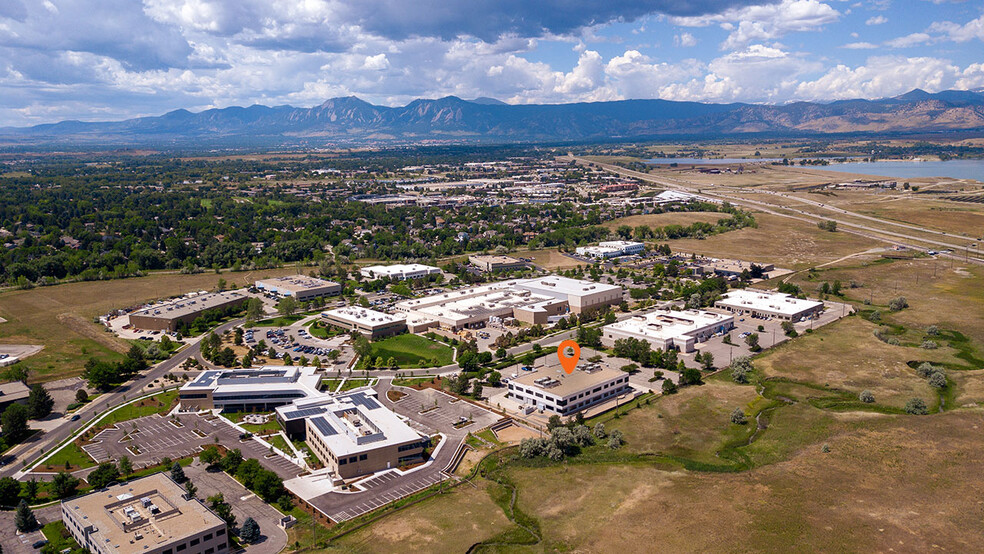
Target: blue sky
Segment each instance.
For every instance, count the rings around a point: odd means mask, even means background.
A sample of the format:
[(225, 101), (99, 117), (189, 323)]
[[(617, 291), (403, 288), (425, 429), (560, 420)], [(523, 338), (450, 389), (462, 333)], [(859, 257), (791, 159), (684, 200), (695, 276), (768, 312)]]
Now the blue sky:
[(312, 106), (332, 97), (354, 95), (378, 104), (402, 105), (415, 98), (491, 96), (510, 103), (548, 103), (646, 98), (719, 102), (783, 102), (895, 96), (917, 87), (931, 91), (984, 88), (984, 3), (944, 0), (780, 0), (773, 2), (727, 0), (295, 0), (0, 0), (0, 125), (30, 125), (67, 119), (106, 120), (157, 114), (182, 107), (193, 110), (249, 104)]

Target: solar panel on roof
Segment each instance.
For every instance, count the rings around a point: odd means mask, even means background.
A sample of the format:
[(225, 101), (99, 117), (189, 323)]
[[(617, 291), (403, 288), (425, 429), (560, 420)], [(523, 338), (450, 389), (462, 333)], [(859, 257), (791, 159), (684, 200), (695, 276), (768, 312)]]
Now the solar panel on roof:
[(334, 435), (338, 433), (336, 429), (330, 425), (328, 421), (323, 417), (317, 417), (310, 420), (319, 432), (326, 436)]
[(293, 419), (301, 417), (308, 417), (320, 414), (324, 412), (324, 408), (309, 408), (287, 412), (284, 413), (284, 417), (287, 419)]
[(366, 408), (371, 410), (381, 408), (380, 404), (373, 398), (362, 394), (357, 394), (349, 396), (349, 398), (354, 404), (363, 406)]

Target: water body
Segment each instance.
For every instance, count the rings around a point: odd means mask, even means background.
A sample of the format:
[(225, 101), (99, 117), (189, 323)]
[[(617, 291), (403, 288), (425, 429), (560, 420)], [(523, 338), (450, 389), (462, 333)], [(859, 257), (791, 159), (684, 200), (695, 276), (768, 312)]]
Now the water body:
[(932, 177), (945, 177), (961, 179), (973, 179), (984, 182), (984, 159), (968, 160), (931, 161), (913, 162), (891, 161), (861, 162), (833, 163), (827, 166), (819, 166), (815, 169), (901, 178)]

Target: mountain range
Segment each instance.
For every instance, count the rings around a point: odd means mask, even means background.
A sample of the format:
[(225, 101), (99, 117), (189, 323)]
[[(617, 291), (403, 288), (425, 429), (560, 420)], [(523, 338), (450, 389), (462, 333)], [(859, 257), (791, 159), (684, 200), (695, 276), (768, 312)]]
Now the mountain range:
[(258, 106), (211, 109), (195, 113), (181, 109), (161, 115), (114, 122), (67, 121), (30, 127), (0, 129), (0, 145), (56, 143), (149, 144), (196, 142), (312, 144), (415, 143), (438, 140), (464, 142), (534, 142), (624, 140), (680, 136), (698, 137), (768, 133), (799, 136), (852, 133), (878, 134), (984, 130), (984, 90), (929, 92), (917, 89), (897, 97), (875, 100), (845, 100), (826, 103), (800, 102), (778, 105), (739, 103), (722, 104), (657, 100), (632, 100), (586, 103), (510, 105), (488, 97), (469, 101), (452, 96), (436, 99), (417, 99), (402, 107), (376, 106), (355, 97), (334, 98), (312, 108)]

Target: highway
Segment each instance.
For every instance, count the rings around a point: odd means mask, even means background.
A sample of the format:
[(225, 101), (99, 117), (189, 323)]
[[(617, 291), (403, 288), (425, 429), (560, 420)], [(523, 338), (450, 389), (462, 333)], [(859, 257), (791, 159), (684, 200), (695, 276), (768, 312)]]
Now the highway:
[[(967, 241), (963, 245), (932, 238), (927, 238), (865, 225), (833, 216), (825, 216), (777, 204), (737, 197), (716, 191), (710, 193), (707, 189), (714, 186), (701, 186), (630, 170), (613, 164), (598, 162), (569, 156), (580, 164), (593, 164), (611, 172), (662, 186), (670, 189), (727, 201), (735, 205), (753, 208), (778, 216), (814, 223), (825, 220), (836, 221), (838, 230), (893, 244), (901, 243), (886, 236), (922, 244), (904, 244), (910, 248), (924, 251), (931, 248), (924, 245), (955, 251), (949, 257), (964, 259), (972, 263), (984, 264), (984, 259), (976, 249), (972, 254), (968, 247), (977, 242), (974, 238), (961, 237), (907, 223), (901, 223), (861, 214), (830, 206), (819, 202), (770, 191), (767, 193), (794, 200), (843, 216), (875, 222), (883, 225), (916, 231), (934, 236), (938, 236)], [(958, 250), (964, 250), (963, 256), (958, 254)], [(755, 190), (758, 194), (764, 191)]]

